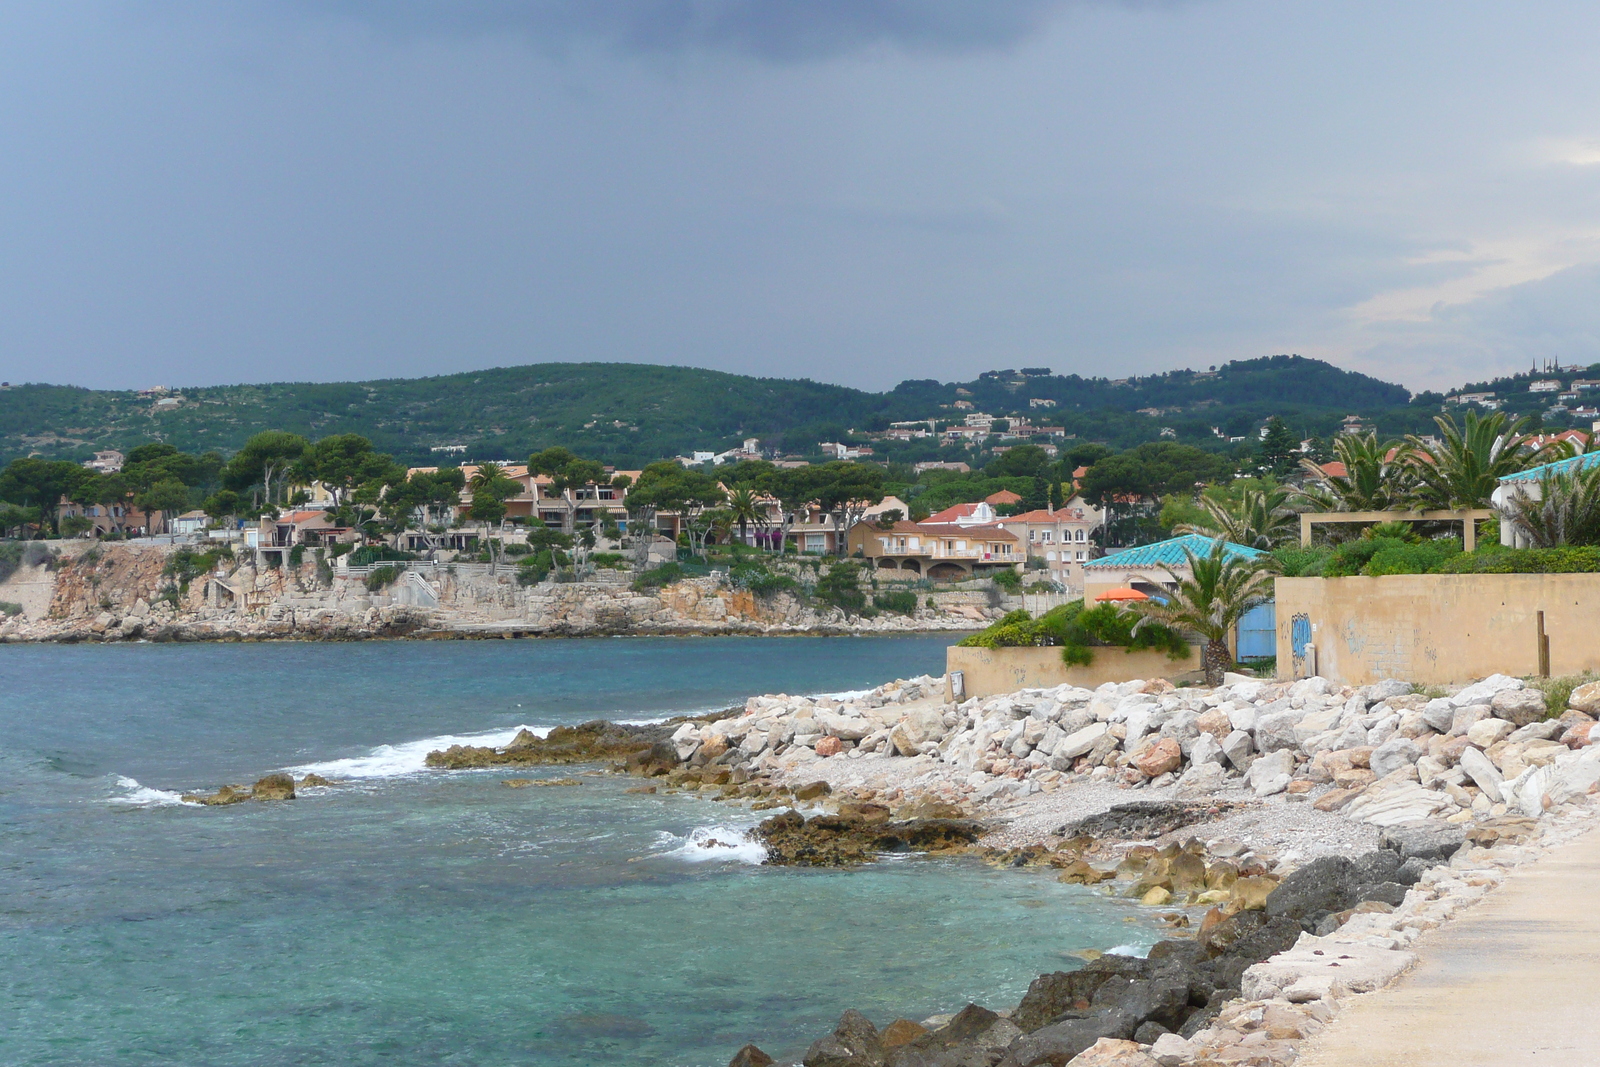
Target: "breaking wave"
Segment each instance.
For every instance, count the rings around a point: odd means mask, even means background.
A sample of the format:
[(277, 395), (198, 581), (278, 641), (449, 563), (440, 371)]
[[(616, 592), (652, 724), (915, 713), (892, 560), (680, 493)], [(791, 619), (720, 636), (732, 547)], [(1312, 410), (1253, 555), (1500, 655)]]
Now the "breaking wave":
[(655, 855), (662, 858), (674, 858), (693, 863), (721, 861), (758, 865), (766, 860), (766, 850), (763, 844), (749, 838), (746, 829), (721, 825), (694, 827), (687, 835), (676, 835), (664, 832), (660, 836), (660, 843), (670, 848)]

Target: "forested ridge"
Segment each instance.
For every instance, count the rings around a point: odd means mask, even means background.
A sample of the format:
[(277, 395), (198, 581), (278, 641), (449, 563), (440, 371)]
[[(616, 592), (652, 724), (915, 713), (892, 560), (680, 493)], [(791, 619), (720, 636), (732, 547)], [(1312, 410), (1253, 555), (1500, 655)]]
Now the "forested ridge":
[[(1329, 436), (1350, 413), (1373, 418), (1387, 434), (1425, 430), (1439, 405), (1437, 394), (1414, 398), (1403, 387), (1300, 356), (1275, 356), (1229, 363), (1212, 370), (1183, 370), (1119, 381), (1044, 373), (1043, 368), (986, 372), (968, 383), (909, 380), (882, 394), (801, 379), (762, 378), (694, 368), (615, 363), (536, 364), (430, 377), (345, 383), (280, 383), (187, 388), (176, 382), (167, 394), (16, 383), (0, 391), (0, 462), (27, 455), (80, 460), (101, 448), (127, 449), (155, 439), (188, 451), (233, 453), (255, 433), (273, 428), (314, 438), (355, 432), (406, 463), (517, 457), (558, 444), (623, 467), (700, 449), (726, 449), (747, 436), (794, 453), (812, 454), (818, 442), (885, 428), (892, 421), (928, 418), (959, 421), (958, 400), (995, 415), (1022, 413), (1040, 425), (1061, 425), (1069, 435), (1122, 448), (1158, 438), (1164, 426), (1184, 441), (1218, 449), (1276, 413), (1299, 434)], [(929, 440), (902, 448), (904, 459), (932, 458), (938, 446)], [(465, 446), (462, 453), (433, 453), (436, 446)], [(1032, 398), (1054, 400), (1056, 407), (1029, 407)], [(163, 397), (182, 400), (161, 407)]]

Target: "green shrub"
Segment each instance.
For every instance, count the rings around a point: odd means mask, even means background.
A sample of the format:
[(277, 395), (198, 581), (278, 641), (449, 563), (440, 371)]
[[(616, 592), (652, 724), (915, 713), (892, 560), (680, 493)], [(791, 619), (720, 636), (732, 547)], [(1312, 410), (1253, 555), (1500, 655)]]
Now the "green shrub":
[(508, 558), (517, 558), (529, 555), (533, 550), (529, 545), (520, 543), (507, 543), (503, 545), (503, 553)]
[(1277, 562), (1277, 573), (1284, 577), (1309, 577), (1322, 576), (1332, 554), (1332, 549), (1326, 546), (1316, 546), (1305, 548), (1294, 546), (1283, 546), (1269, 553)]
[(814, 596), (822, 603), (839, 608), (848, 614), (865, 614), (867, 610), (866, 593), (862, 590), (860, 582), (860, 566), (854, 562), (842, 560), (833, 563), (818, 580), (814, 588)]
[(598, 568), (621, 570), (631, 570), (631, 561), (623, 553), (607, 552), (595, 552), (590, 557), (590, 562)]
[(411, 561), (418, 558), (415, 554), (393, 549), (385, 544), (365, 545), (355, 548), (350, 554), (350, 566), (370, 566), (377, 563)]
[(873, 599), (874, 606), (879, 609), (910, 616), (917, 610), (918, 602), (916, 594), (910, 591), (892, 591), (875, 595)]
[(24, 610), (22, 605), (14, 602), (0, 601), (0, 616), (22, 615)]
[(1089, 665), (1094, 647), (1120, 647), (1133, 651), (1154, 649), (1164, 651), (1173, 659), (1187, 658), (1191, 649), (1182, 635), (1160, 624), (1147, 624), (1134, 631), (1140, 616), (1110, 603), (1088, 608), (1079, 600), (1053, 609), (1036, 620), (1023, 610), (1011, 612), (985, 630), (960, 641), (961, 646), (994, 648), (1007, 647), (1062, 646), (1064, 662), (1073, 665)]
[(289, 564), (293, 567), (299, 567), (303, 562), (305, 550), (305, 545), (301, 543), (293, 546), (289, 554)]
[(1434, 573), (1577, 573), (1600, 572), (1600, 546), (1565, 547), (1534, 549), (1516, 549), (1493, 547), (1474, 553), (1463, 553), (1442, 562)]
[(994, 584), (1013, 596), (1019, 593), (1023, 583), (1021, 574), (1009, 568), (995, 572), (992, 576)]
[(782, 592), (799, 593), (801, 587), (795, 579), (788, 575), (774, 572), (759, 560), (748, 560), (734, 563), (729, 570), (730, 583), (736, 588), (747, 590), (759, 596), (771, 596)]
[(393, 566), (380, 566), (374, 568), (368, 573), (365, 584), (367, 589), (371, 592), (375, 592), (393, 583), (399, 579), (401, 572), (400, 568)]
[(1410, 543), (1387, 544), (1374, 554), (1361, 572), (1369, 576), (1378, 576), (1400, 574), (1422, 574), (1429, 573), (1450, 558), (1461, 553), (1460, 541), (1449, 538), (1443, 538)]
[(231, 547), (223, 545), (203, 552), (197, 552), (187, 547), (180, 547), (169, 556), (162, 573), (166, 577), (176, 579), (174, 593), (186, 591), (192, 580), (214, 570), (220, 561), (233, 558)]
[(632, 584), (633, 591), (644, 592), (662, 587), (690, 576), (678, 562), (667, 562), (636, 577)]

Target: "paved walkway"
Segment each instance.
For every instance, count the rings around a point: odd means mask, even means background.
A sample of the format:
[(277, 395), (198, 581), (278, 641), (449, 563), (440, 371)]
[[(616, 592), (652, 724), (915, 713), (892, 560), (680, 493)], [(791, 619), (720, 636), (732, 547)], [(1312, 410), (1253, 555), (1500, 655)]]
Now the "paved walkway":
[(1600, 831), (1593, 830), (1510, 873), (1503, 885), (1457, 919), (1418, 941), (1419, 963), (1389, 989), (1349, 1002), (1326, 1031), (1305, 1045), (1297, 1067), (1480, 1067), (1532, 1064), (1541, 1067), (1594, 1067), (1600, 1063), (1600, 1026), (1595, 1026), (1595, 1005), (1600, 999)]

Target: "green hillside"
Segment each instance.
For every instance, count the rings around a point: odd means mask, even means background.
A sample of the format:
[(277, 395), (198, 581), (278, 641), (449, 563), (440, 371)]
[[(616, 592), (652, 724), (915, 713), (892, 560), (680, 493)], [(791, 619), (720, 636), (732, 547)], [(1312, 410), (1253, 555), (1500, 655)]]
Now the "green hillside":
[[(433, 377), (349, 383), (290, 383), (174, 389), (182, 403), (163, 409), (153, 396), (30, 383), (0, 390), (0, 463), (25, 454), (80, 460), (98, 448), (127, 448), (147, 440), (163, 440), (187, 451), (232, 451), (260, 429), (283, 429), (313, 438), (355, 432), (405, 462), (428, 462), (437, 446), (466, 446), (462, 459), (516, 458), (557, 443), (625, 467), (697, 449), (724, 449), (751, 435), (791, 452), (814, 453), (817, 442), (884, 428), (892, 421), (925, 418), (959, 419), (958, 400), (995, 415), (1026, 414), (1037, 424), (1060, 425), (1077, 438), (1125, 447), (1156, 438), (1166, 426), (1182, 440), (1215, 449), (1254, 431), (1268, 415), (1282, 415), (1297, 434), (1329, 436), (1347, 414), (1375, 419), (1386, 434), (1429, 430), (1440, 399), (1431, 393), (1414, 398), (1402, 387), (1296, 355), (1232, 362), (1211, 371), (1181, 371), (1120, 381), (1051, 374), (1043, 368), (986, 372), (971, 383), (908, 380), (884, 394), (802, 380), (759, 378), (701, 369), (608, 363), (539, 364)], [(879, 454), (910, 461), (941, 454), (934, 441), (879, 448)], [(1033, 397), (1055, 401), (1055, 407), (1031, 408)]]

